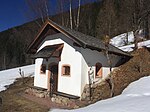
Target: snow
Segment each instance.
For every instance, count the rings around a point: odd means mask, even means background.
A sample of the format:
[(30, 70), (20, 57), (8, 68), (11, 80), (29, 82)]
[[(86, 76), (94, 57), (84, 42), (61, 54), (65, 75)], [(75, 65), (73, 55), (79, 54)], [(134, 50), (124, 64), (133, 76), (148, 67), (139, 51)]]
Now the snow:
[(21, 71), (23, 71), (25, 76), (26, 77), (34, 73), (34, 66), (36, 65), (27, 65), (29, 66), (25, 66), (11, 69), (6, 70), (2, 71), (0, 71), (0, 91), (2, 91), (6, 89), (6, 87), (4, 86), (12, 84), (15, 80), (16, 78), (20, 78), (21, 77), (19, 73), (19, 68), (21, 68)]
[[(149, 107), (150, 101), (150, 88), (149, 84), (150, 80), (150, 76), (142, 78), (141, 79), (132, 83), (123, 91), (121, 95), (115, 97), (100, 101), (96, 103), (83, 108), (71, 110), (57, 109), (50, 110), (50, 112), (70, 112), (150, 112), (150, 105)], [(24, 71), (26, 77), (34, 73), (34, 69), (35, 65), (28, 65), (30, 66), (25, 66), (12, 69), (1, 71), (0, 72), (0, 91), (2, 91), (6, 89), (5, 86), (8, 85), (12, 84), (15, 80), (17, 78), (21, 77), (19, 74), (19, 68), (21, 68), (22, 71)]]
[[(127, 36), (128, 36), (128, 43), (134, 42), (134, 35), (132, 31), (131, 32), (125, 33), (122, 34), (115, 37), (111, 39), (110, 44), (111, 44), (117, 47), (124, 46), (126, 44), (127, 40)], [(128, 34), (129, 35), (127, 35), (127, 34)]]
[(56, 109), (50, 110), (53, 112), (86, 112), (150, 112), (150, 105), (149, 107), (150, 101), (150, 88), (149, 84), (150, 80), (150, 76), (142, 78), (139, 80), (132, 83), (125, 89), (121, 95), (108, 99), (100, 101), (94, 104), (92, 104), (86, 107), (78, 109), (70, 110)]
[[(134, 42), (134, 36), (133, 31), (129, 32), (128, 33), (128, 43), (127, 40), (127, 33), (124, 33), (115, 37), (111, 39), (110, 44), (114, 45), (115, 46), (124, 51), (129, 52), (133, 51), (134, 50), (134, 46), (136, 45), (130, 43), (132, 43)], [(145, 46), (146, 47), (150, 47), (150, 40), (146, 40), (148, 41), (139, 42), (138, 45), (138, 47), (142, 47)], [(130, 45), (126, 45), (126, 44), (130, 44)]]
[[(136, 45), (132, 44), (130, 45), (129, 45), (118, 47), (120, 49), (124, 51), (125, 51), (129, 52), (134, 50), (134, 46)], [(144, 46), (149, 48), (150, 46), (150, 40), (146, 40), (148, 41), (139, 42), (138, 45), (139, 49), (141, 47), (145, 47)]]

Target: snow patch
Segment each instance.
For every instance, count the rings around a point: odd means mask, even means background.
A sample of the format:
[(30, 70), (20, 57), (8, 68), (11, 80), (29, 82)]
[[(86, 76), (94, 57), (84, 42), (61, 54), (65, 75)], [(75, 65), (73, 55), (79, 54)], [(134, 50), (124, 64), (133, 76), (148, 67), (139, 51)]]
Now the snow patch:
[(111, 39), (110, 44), (111, 44), (117, 47), (123, 46), (132, 42), (134, 42), (134, 35), (132, 31), (131, 32), (125, 33), (117, 36)]
[(150, 88), (149, 84), (150, 80), (150, 76), (142, 78), (139, 80), (132, 83), (125, 89), (121, 95), (108, 99), (100, 101), (94, 104), (92, 104), (86, 107), (78, 109), (70, 110), (56, 109), (49, 111), (56, 112), (89, 112), (150, 112), (150, 105), (149, 107), (150, 101)]
[[(132, 44), (130, 44), (134, 42), (134, 34), (132, 30), (131, 32), (125, 33), (122, 34), (115, 37), (111, 39), (110, 44), (111, 44), (126, 52), (130, 52), (134, 50), (134, 46), (136, 45)], [(150, 47), (150, 40), (146, 40), (148, 41), (139, 42), (138, 45), (139, 49), (141, 47)], [(139, 38), (143, 38), (143, 35), (140, 33), (143, 31), (140, 31), (139, 34)]]
[(0, 91), (2, 91), (6, 89), (5, 85), (6, 86), (12, 84), (15, 80), (16, 78), (20, 78), (21, 77), (19, 73), (19, 68), (21, 68), (21, 69), (24, 73), (25, 77), (30, 76), (28, 75), (34, 74), (34, 71), (35, 65), (27, 65), (29, 66), (25, 66), (11, 69), (0, 71)]

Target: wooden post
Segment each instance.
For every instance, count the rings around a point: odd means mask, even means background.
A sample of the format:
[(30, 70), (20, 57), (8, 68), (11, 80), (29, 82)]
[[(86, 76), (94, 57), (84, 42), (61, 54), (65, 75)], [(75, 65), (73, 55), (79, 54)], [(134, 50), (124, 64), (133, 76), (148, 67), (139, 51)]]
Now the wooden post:
[(3, 101), (2, 103), (2, 98), (0, 96), (0, 109), (2, 112), (2, 105)]
[[(92, 87), (90, 86), (92, 86), (94, 78), (92, 77), (94, 77), (93, 74), (94, 76), (94, 72), (91, 67), (89, 71), (88, 70), (89, 82), (89, 88), (90, 92), (89, 90), (90, 94), (90, 101), (92, 98), (91, 99), (92, 96)], [(93, 79), (92, 79), (92, 78), (93, 78)]]

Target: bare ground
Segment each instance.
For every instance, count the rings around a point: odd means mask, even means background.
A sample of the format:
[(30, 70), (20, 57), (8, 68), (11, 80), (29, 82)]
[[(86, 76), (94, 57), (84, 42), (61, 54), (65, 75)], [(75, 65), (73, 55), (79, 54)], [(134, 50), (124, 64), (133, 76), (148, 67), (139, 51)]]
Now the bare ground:
[(114, 84), (114, 94), (117, 95), (121, 94), (124, 89), (132, 82), (137, 80), (141, 78), (141, 77), (148, 76), (150, 75), (150, 49), (145, 48), (142, 48), (138, 49), (131, 53), (133, 57), (134, 58), (132, 58), (126, 63), (120, 66), (118, 70), (113, 72), (113, 76)]
[(27, 86), (32, 84), (33, 80), (33, 78), (29, 77), (31, 78), (26, 78), (24, 79), (26, 83), (24, 84), (22, 84), (22, 79), (17, 79), (17, 81), (13, 84), (9, 86), (7, 90), (0, 92), (0, 97), (2, 97), (2, 107), (0, 111), (1, 112), (46, 112), (48, 111), (48, 107), (44, 106), (45, 105), (41, 105), (37, 102), (34, 102), (22, 96), (22, 93), (24, 93), (24, 91), (27, 87)]
[[(25, 78), (25, 84), (22, 84), (22, 79), (17, 79), (17, 81), (13, 84), (9, 86), (7, 90), (0, 92), (0, 98), (1, 96), (3, 100), (2, 109), (0, 107), (0, 112), (46, 112), (50, 109), (55, 108), (68, 108), (58, 104), (60, 105), (51, 102), (50, 99), (46, 98), (39, 98), (25, 94), (24, 93), (25, 89), (29, 86), (32, 86), (33, 84), (33, 78), (29, 77), (31, 78)], [(150, 75), (150, 52), (146, 49), (141, 49), (134, 52), (131, 54), (134, 56), (130, 61), (123, 65), (119, 67), (119, 70), (118, 70), (113, 73), (114, 83), (115, 87), (114, 88), (114, 94), (117, 95), (121, 94), (121, 93), (123, 90), (125, 88), (132, 82), (139, 79), (139, 78)], [(105, 92), (109, 90), (109, 88), (105, 90), (103, 91)]]

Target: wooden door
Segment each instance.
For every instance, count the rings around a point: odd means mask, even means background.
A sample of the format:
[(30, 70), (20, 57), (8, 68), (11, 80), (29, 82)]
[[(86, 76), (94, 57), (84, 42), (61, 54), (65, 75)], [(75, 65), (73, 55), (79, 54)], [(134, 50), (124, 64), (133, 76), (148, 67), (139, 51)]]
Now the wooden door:
[(52, 92), (56, 92), (57, 91), (58, 81), (58, 65), (54, 65), (52, 66), (51, 67), (51, 74), (50, 78), (51, 76), (50, 80), (52, 87), (51, 85)]

